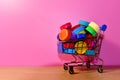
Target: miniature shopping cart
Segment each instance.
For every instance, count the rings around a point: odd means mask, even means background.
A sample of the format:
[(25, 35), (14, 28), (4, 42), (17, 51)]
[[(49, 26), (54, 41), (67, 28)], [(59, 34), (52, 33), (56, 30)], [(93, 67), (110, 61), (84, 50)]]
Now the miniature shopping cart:
[[(80, 38), (81, 39), (72, 40), (62, 41), (58, 41), (57, 45), (58, 47), (58, 52), (62, 54), (69, 54), (73, 56), (74, 59), (75, 60), (67, 63), (63, 63), (65, 64), (63, 66), (64, 70), (68, 70), (70, 74), (74, 74), (74, 67), (78, 66), (82, 66), (85, 65), (89, 70), (92, 65), (94, 66), (98, 66), (98, 69), (97, 69), (99, 73), (102, 73), (103, 71), (103, 65), (104, 61), (99, 57), (101, 48), (102, 42), (104, 35), (104, 31), (105, 31), (107, 26), (105, 25), (104, 24), (101, 28), (99, 33), (96, 33), (98, 34), (94, 37)], [(88, 34), (87, 34), (88, 36), (90, 35)], [(83, 58), (84, 56), (85, 58), (85, 59)]]

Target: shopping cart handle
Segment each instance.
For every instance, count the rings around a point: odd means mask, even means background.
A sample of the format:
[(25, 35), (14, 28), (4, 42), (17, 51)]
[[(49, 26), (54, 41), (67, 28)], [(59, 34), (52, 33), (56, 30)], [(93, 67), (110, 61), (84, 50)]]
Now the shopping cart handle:
[(107, 27), (106, 23), (105, 25), (104, 23), (100, 28), (100, 30), (105, 31), (106, 31)]

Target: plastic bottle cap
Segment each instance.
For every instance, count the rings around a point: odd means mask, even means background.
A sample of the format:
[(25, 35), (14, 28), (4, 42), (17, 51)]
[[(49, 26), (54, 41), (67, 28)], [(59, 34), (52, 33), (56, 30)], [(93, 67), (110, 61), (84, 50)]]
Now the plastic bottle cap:
[(76, 40), (76, 38), (77, 38), (75, 34), (71, 33), (71, 40)]
[(74, 48), (74, 43), (63, 43), (63, 47), (66, 48)]
[(79, 23), (80, 24), (84, 26), (88, 26), (89, 24), (89, 22), (82, 20), (80, 20)]
[(93, 28), (97, 33), (100, 31), (100, 27), (94, 22), (90, 22), (89, 27), (90, 25), (92, 29)]
[(74, 26), (71, 28), (71, 31), (75, 30), (76, 28), (80, 27), (80, 24), (78, 24)]
[(69, 40), (71, 36), (71, 31), (67, 29), (63, 29), (63, 31), (62, 29), (59, 35), (60, 40)]
[(58, 49), (58, 53), (63, 53), (63, 45), (60, 41), (57, 45)]
[(86, 53), (86, 55), (93, 56), (95, 56), (95, 51), (93, 50), (87, 50)]
[(88, 26), (86, 29), (88, 32), (92, 34), (92, 36), (96, 36), (96, 33), (94, 29), (92, 28), (90, 27), (92, 26)]
[(75, 54), (75, 50), (70, 48), (64, 48), (64, 53), (71, 54)]
[(77, 28), (72, 32), (75, 34), (79, 34), (79, 32), (85, 29), (84, 26), (81, 26)]
[(107, 25), (105, 24), (100, 27), (100, 28), (102, 31), (106, 31), (107, 27)]
[(78, 33), (80, 34), (86, 34), (85, 30), (83, 30)]
[(59, 37), (59, 33), (57, 36), (57, 38), (60, 42), (61, 41)]
[(86, 52), (87, 48), (87, 44), (85, 42), (81, 41), (77, 42), (75, 45), (75, 49), (78, 54), (84, 54)]
[(60, 27), (61, 31), (63, 29), (71, 29), (72, 25), (69, 21), (68, 23), (65, 24)]
[(86, 38), (86, 34), (77, 34), (76, 37), (77, 35), (77, 39), (85, 39)]
[(87, 38), (92, 38), (92, 35), (91, 34), (87, 34)]

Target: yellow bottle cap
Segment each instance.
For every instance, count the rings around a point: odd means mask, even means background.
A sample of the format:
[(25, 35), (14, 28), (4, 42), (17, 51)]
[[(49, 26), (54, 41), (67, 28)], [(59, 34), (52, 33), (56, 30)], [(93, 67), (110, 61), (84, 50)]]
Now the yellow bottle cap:
[(75, 49), (78, 54), (85, 54), (85, 53), (87, 49), (87, 44), (85, 42), (81, 41), (77, 42), (75, 45)]

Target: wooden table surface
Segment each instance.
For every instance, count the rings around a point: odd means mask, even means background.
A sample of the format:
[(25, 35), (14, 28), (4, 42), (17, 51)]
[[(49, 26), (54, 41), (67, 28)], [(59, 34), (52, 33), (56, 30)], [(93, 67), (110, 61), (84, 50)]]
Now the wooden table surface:
[(84, 67), (75, 68), (74, 71), (75, 69), (75, 74), (72, 74), (72, 75), (67, 72), (69, 71), (65, 71), (62, 66), (49, 66), (47, 67), (0, 67), (0, 80), (120, 80), (120, 66), (113, 66), (109, 67), (108, 65), (108, 67), (104, 67), (104, 73), (98, 73), (96, 68), (92, 68), (89, 70), (88, 70)]

